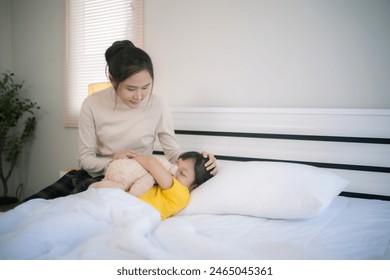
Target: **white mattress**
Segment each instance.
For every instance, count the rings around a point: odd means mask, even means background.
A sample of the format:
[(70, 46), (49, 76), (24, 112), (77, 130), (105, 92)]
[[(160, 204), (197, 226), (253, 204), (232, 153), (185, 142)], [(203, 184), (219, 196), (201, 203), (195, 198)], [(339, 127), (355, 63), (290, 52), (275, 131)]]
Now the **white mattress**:
[(248, 257), (252, 255), (255, 259), (379, 259), (390, 259), (390, 202), (384, 201), (362, 199), (341, 197), (337, 197), (325, 213), (315, 218), (303, 220), (281, 220), (265, 219), (246, 216), (226, 215), (208, 215), (178, 216), (170, 219), (169, 223), (187, 223), (195, 230), (197, 234), (235, 247), (241, 251), (245, 251)]
[(161, 222), (157, 211), (150, 206), (120, 190), (110, 189), (92, 189), (79, 194), (47, 201), (39, 199), (29, 201), (6, 213), (0, 213), (0, 259), (390, 259), (390, 202), (337, 197), (328, 209), (318, 217), (304, 220), (275, 220), (235, 215), (199, 215), (177, 216)]

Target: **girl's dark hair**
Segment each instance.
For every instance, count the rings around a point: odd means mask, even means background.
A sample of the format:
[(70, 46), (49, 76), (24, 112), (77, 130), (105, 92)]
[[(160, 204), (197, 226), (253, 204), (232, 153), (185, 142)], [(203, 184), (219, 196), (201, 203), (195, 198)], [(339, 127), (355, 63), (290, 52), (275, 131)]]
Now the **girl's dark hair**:
[(106, 58), (108, 72), (112, 79), (118, 84), (122, 82), (127, 79), (127, 78), (144, 70), (148, 71), (152, 79), (154, 80), (154, 76), (153, 65), (150, 56), (146, 52), (141, 49), (136, 47), (131, 41), (127, 40), (123, 40), (114, 42), (105, 52), (105, 60)]
[(180, 155), (179, 158), (183, 160), (192, 159), (194, 160), (195, 182), (195, 185), (193, 189), (197, 188), (200, 185), (208, 180), (214, 176), (207, 170), (206, 171), (205, 163), (210, 159), (207, 157), (205, 158), (201, 153), (193, 151), (189, 151), (191, 152), (186, 152)]

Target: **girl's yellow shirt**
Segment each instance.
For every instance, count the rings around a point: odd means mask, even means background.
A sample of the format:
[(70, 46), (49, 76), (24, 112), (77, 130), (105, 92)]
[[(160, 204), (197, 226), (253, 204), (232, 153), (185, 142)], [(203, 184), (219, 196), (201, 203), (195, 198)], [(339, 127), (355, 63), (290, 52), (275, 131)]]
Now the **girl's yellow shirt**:
[(167, 218), (176, 214), (187, 206), (189, 202), (190, 198), (190, 193), (188, 188), (179, 182), (176, 178), (172, 177), (173, 179), (173, 184), (171, 188), (164, 190), (159, 185), (155, 185), (139, 198), (145, 202), (151, 205), (160, 212), (162, 220)]

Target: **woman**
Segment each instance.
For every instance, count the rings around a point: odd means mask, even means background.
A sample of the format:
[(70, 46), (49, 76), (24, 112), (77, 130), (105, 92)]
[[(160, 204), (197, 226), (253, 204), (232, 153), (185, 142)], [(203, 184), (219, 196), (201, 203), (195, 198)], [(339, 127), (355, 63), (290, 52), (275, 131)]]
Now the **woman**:
[[(54, 184), (25, 199), (40, 198), (50, 199), (86, 190), (90, 184), (102, 179), (109, 162), (113, 159), (127, 158), (130, 151), (134, 151), (144, 154), (152, 154), (155, 141), (158, 139), (166, 156), (171, 162), (175, 162), (182, 152), (175, 137), (171, 114), (167, 106), (159, 96), (152, 94), (154, 75), (152, 61), (148, 54), (139, 48), (135, 47), (131, 41), (115, 41), (106, 51), (105, 55), (109, 77), (112, 87), (96, 93), (86, 98), (81, 109), (79, 121), (79, 146), (78, 161), (80, 170), (70, 171)], [(212, 175), (216, 173), (216, 161), (214, 156), (204, 152), (204, 156), (211, 158), (205, 165)]]

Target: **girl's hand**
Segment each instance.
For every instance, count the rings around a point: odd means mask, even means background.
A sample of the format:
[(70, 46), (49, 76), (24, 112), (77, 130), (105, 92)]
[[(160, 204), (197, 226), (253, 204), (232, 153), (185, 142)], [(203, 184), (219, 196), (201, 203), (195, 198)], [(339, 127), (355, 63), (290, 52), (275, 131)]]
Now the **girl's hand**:
[(125, 159), (129, 157), (127, 156), (128, 150), (124, 150), (126, 151), (121, 151), (114, 154), (113, 158), (114, 160), (117, 159)]
[(214, 155), (204, 151), (203, 150), (202, 154), (206, 159), (208, 156), (209, 160), (206, 162), (205, 166), (207, 171), (208, 170), (214, 177), (217, 173), (217, 163), (216, 159)]
[(125, 159), (137, 157), (135, 156), (139, 155), (139, 153), (133, 150), (124, 150), (119, 152), (114, 155), (113, 159)]
[(127, 158), (128, 158), (132, 159), (137, 157), (137, 156), (141, 155), (141, 154), (133, 150), (129, 150), (125, 152), (127, 153), (126, 154)]

